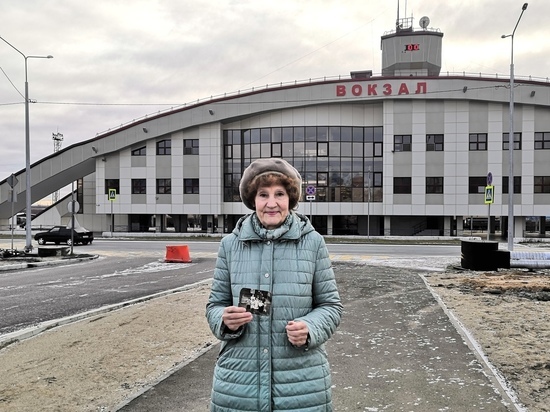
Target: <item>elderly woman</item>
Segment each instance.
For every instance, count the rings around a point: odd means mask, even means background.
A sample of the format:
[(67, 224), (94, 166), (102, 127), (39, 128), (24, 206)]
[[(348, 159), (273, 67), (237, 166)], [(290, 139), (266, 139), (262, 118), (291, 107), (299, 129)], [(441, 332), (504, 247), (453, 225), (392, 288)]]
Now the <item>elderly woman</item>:
[[(260, 159), (255, 161), (244, 171), (239, 188), (243, 204), (255, 212), (240, 219), (234, 231), (221, 240), (206, 316), (213, 334), (222, 341), (213, 379), (211, 411), (331, 411), (331, 375), (324, 344), (333, 335), (341, 319), (342, 308), (333, 271), (324, 239), (313, 227), (307, 218), (293, 211), (297, 206), (301, 193), (301, 177), (295, 168), (282, 159)], [(251, 302), (257, 303), (261, 299), (261, 310), (253, 310)]]

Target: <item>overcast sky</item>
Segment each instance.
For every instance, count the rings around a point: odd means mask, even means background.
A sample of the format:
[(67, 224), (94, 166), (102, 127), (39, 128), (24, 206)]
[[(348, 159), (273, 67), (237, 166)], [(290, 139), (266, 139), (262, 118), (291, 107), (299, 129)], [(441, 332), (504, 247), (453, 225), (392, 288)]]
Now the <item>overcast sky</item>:
[[(268, 84), (342, 75), (349, 75), (350, 71), (372, 69), (375, 74), (381, 72), (380, 36), (394, 28), (397, 15), (397, 0), (125, 0), (4, 0), (0, 17), (0, 36), (27, 55), (54, 55), (53, 59), (28, 59), (29, 98), (35, 101), (30, 107), (31, 163), (53, 152), (52, 133), (63, 133), (63, 148), (91, 138), (108, 129), (158, 111), (211, 96)], [(516, 0), (401, 0), (400, 17), (413, 17), (415, 28), (423, 15), (431, 19), (430, 27), (444, 32), (442, 71), (509, 75), (511, 41), (500, 37), (513, 31), (524, 2)], [(4, 42), (0, 43), (0, 181), (25, 167), (24, 58)], [(550, 15), (550, 0), (532, 0), (514, 36), (514, 59), (516, 76), (550, 77), (550, 47), (547, 20)]]

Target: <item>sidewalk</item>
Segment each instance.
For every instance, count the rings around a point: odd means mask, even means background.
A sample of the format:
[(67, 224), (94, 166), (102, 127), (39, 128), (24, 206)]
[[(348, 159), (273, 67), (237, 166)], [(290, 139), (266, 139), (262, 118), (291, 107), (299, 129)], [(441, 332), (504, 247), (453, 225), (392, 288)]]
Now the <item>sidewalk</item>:
[[(444, 411), (518, 411), (523, 409), (514, 405), (492, 374), (471, 350), (416, 271), (409, 269), (368, 266), (352, 263), (336, 265), (338, 285), (345, 310), (342, 322), (336, 334), (327, 345), (333, 376), (333, 403), (336, 411)], [(212, 374), (219, 344), (215, 346), (130, 402), (115, 409), (122, 412), (177, 411), (208, 411)]]

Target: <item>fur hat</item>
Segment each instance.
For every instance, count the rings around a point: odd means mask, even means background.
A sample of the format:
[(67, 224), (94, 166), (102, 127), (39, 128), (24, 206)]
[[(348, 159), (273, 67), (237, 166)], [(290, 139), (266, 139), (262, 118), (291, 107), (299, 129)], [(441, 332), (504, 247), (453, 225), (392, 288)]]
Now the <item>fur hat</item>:
[(294, 208), (301, 197), (302, 180), (298, 171), (290, 164), (286, 161), (280, 158), (263, 158), (254, 161), (247, 167), (243, 173), (239, 186), (239, 192), (244, 205), (250, 209), (255, 210), (255, 200), (254, 202), (255, 193), (251, 194), (246, 189), (255, 177), (267, 173), (276, 173), (287, 176), (289, 178), (293, 181), (298, 195), (295, 204), (290, 203), (290, 209)]

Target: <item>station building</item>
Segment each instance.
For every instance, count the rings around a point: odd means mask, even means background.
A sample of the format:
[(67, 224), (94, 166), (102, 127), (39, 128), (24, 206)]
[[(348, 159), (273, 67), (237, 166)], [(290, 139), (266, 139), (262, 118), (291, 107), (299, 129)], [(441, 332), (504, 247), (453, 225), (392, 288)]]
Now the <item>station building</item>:
[[(490, 218), (491, 231), (497, 223), (507, 229), (509, 160), (510, 79), (496, 76), (441, 73), (443, 33), (426, 25), (414, 29), (411, 19), (402, 19), (394, 30), (381, 36), (382, 73), (374, 76), (371, 70), (356, 70), (345, 76), (273, 85), (214, 97), (132, 122), (45, 157), (32, 165), (32, 196), (34, 202), (75, 181), (74, 195), (79, 204), (77, 219), (80, 225), (96, 232), (181, 232), (196, 231), (226, 233), (232, 230), (239, 217), (249, 212), (239, 200), (238, 186), (243, 170), (256, 158), (281, 157), (293, 164), (303, 177), (304, 195), (297, 211), (309, 217), (319, 233), (331, 235), (416, 235), (461, 236), (466, 229), (463, 222), (469, 217)], [(527, 218), (548, 216), (550, 208), (550, 84), (547, 79), (515, 78), (514, 131), (514, 236), (523, 236)], [(69, 223), (68, 195), (33, 220), (33, 226)], [(5, 180), (0, 183), (0, 218), (6, 222), (10, 216), (9, 188)], [(24, 209), (25, 187), (19, 187), (15, 212)], [(489, 176), (492, 188), (490, 205), (485, 203)], [(16, 174), (20, 182), (25, 182), (25, 171)]]

